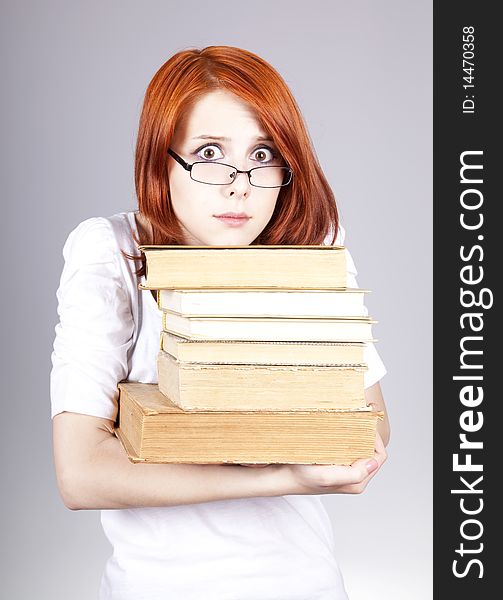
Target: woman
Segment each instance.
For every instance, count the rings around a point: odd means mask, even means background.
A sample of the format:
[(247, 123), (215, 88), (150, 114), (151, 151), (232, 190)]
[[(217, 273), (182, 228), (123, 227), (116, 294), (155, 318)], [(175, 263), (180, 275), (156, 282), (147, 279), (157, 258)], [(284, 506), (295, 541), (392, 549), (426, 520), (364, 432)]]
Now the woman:
[[(101, 600), (175, 599), (342, 599), (347, 597), (335, 558), (330, 522), (318, 494), (361, 493), (385, 460), (389, 429), (387, 418), (380, 424), (374, 459), (357, 461), (351, 466), (270, 465), (256, 470), (246, 466), (131, 464), (113, 433), (117, 407), (117, 383), (122, 380), (157, 382), (156, 359), (162, 318), (152, 296), (137, 289), (145, 273), (145, 263), (129, 257), (138, 254), (136, 244), (316, 244), (343, 241), (334, 198), (316, 159), (299, 110), (284, 81), (268, 63), (244, 50), (225, 46), (178, 52), (159, 69), (147, 88), (140, 122), (136, 154), (136, 183), (139, 211), (83, 221), (70, 235), (64, 247), (65, 264), (58, 293), (60, 323), (56, 327), (51, 384), (55, 463), (61, 496), (69, 509), (103, 509), (101, 523), (115, 551), (107, 563), (100, 590)], [(378, 381), (386, 371), (372, 345), (367, 351), (366, 399), (376, 410), (386, 410)], [(223, 171), (219, 163), (236, 167), (227, 184), (219, 178)], [(276, 169), (261, 170), (259, 181), (250, 170), (256, 167), (284, 167), (279, 181)], [(347, 283), (356, 286), (351, 259)]]

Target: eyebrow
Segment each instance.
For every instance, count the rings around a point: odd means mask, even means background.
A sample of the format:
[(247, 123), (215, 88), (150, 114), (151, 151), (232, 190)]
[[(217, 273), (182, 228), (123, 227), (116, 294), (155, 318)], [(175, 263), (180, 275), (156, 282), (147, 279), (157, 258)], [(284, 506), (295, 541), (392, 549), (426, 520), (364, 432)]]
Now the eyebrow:
[[(220, 136), (216, 136), (204, 134), (204, 135), (197, 136), (191, 139), (197, 140), (195, 139), (200, 139), (207, 140), (205, 139), (220, 141), (230, 142), (231, 138)], [(258, 136), (255, 141), (264, 141), (273, 142), (272, 138), (262, 136)]]

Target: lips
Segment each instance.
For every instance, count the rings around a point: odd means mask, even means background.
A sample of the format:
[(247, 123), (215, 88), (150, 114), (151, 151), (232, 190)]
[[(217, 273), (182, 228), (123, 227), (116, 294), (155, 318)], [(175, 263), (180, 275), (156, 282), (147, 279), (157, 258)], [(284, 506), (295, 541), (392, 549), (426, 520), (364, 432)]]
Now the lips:
[(231, 226), (240, 226), (245, 224), (249, 221), (251, 217), (245, 213), (241, 212), (241, 213), (228, 212), (212, 216), (221, 222)]
[(239, 213), (229, 212), (226, 213), (224, 213), (217, 215), (213, 215), (217, 218), (225, 218), (244, 219), (248, 220), (246, 219), (252, 218), (243, 212)]

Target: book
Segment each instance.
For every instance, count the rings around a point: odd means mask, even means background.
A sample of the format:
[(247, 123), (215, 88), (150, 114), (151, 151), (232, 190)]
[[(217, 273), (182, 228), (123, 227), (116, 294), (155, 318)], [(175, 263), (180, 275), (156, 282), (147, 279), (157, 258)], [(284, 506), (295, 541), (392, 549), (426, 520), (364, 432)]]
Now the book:
[(224, 463), (349, 464), (360, 458), (369, 458), (373, 457), (377, 420), (383, 418), (383, 412), (330, 410), (305, 412), (273, 411), (226, 412), (186, 412), (177, 407), (157, 389), (157, 385), (122, 381), (119, 385), (119, 413), (115, 431), (131, 462), (220, 464)]
[(361, 410), (366, 408), (364, 393), (364, 374), (367, 369), (366, 365), (330, 366), (300, 366), (284, 365), (187, 363), (179, 361), (166, 352), (159, 351), (157, 361), (158, 383), (159, 391), (171, 400), (173, 404), (186, 411), (213, 410), (241, 411), (246, 410), (274, 410), (278, 409), (296, 411), (300, 410), (347, 409)]
[(220, 340), (192, 340), (175, 335), (165, 331), (161, 331), (160, 340), (160, 349), (168, 353), (177, 360), (184, 362), (232, 364), (260, 363), (265, 364), (314, 365), (354, 364), (365, 365), (364, 356), (365, 343), (311, 342), (267, 342)]
[(139, 247), (146, 257), (146, 278), (141, 287), (145, 289), (238, 288), (267, 288), (324, 289), (345, 288), (347, 279), (345, 246), (300, 246), (262, 245), (240, 246), (178, 246), (144, 245)]
[(347, 318), (281, 317), (190, 317), (164, 310), (162, 316), (162, 330), (190, 339), (237, 340), (262, 341), (318, 341), (365, 342), (374, 341), (372, 334), (372, 325), (377, 322), (369, 317)]
[(335, 290), (256, 290), (249, 289), (237, 290), (216, 289), (210, 290), (160, 290), (158, 296), (158, 305), (161, 310), (166, 310), (187, 316), (253, 316), (278, 317), (295, 316), (318, 317), (363, 317), (367, 315), (363, 297), (370, 291), (357, 288), (347, 288)]

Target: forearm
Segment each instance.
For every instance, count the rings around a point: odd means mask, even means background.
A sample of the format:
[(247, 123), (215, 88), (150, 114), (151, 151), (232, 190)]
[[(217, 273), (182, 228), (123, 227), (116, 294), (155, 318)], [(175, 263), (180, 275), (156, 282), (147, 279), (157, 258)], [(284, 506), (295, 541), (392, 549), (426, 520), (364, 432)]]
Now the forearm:
[(384, 416), (383, 420), (378, 420), (377, 425), (377, 430), (380, 435), (383, 442), (384, 446), (388, 445), (390, 437), (390, 425), (385, 403), (379, 383), (378, 382), (365, 390), (365, 398), (367, 405), (377, 412), (383, 412)]
[(73, 413), (61, 413), (55, 417), (53, 425), (55, 466), (60, 492), (66, 506), (72, 510), (91, 509), (119, 509), (141, 507), (165, 507), (230, 499), (301, 494), (361, 493), (369, 480), (375, 473), (374, 469), (387, 459), (384, 446), (377, 450), (374, 457), (378, 463), (368, 471), (368, 459), (360, 459), (351, 466), (309, 465), (271, 465), (259, 469), (233, 465), (148, 464), (130, 462), (122, 446), (113, 433), (113, 423), (109, 420)]
[(279, 465), (258, 469), (229, 465), (202, 465), (130, 463), (118, 439), (112, 434), (112, 426), (102, 419), (66, 413), (55, 418), (54, 429), (54, 442), (56, 469), (60, 491), (66, 506), (74, 510), (83, 509), (113, 509), (139, 507), (170, 506), (226, 499), (281, 495), (285, 469)]
[(124, 508), (148, 506), (171, 506), (228, 499), (276, 495), (275, 484), (278, 467), (263, 469), (252, 469), (231, 465), (150, 464), (142, 463), (133, 464), (128, 460), (120, 443), (116, 438), (110, 437), (102, 443), (96, 452), (95, 463), (85, 474), (80, 496), (81, 508)]
[(377, 430), (380, 435), (383, 441), (384, 447), (388, 445), (390, 437), (390, 429), (388, 417), (385, 412), (383, 420), (378, 420), (377, 425)]

